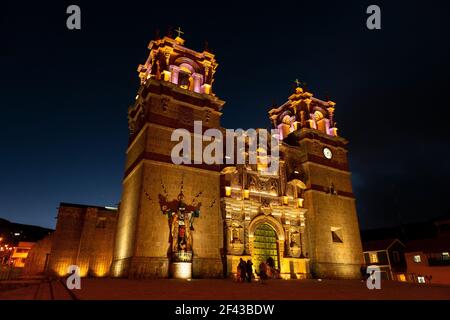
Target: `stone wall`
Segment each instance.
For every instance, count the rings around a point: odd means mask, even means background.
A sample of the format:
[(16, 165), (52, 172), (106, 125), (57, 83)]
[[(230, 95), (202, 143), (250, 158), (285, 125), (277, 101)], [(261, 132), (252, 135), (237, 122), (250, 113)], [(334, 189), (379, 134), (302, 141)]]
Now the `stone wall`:
[(162, 213), (161, 196), (168, 202), (176, 201), (182, 190), (184, 195), (186, 204), (201, 203), (200, 217), (195, 217), (192, 248), (194, 257), (193, 276), (211, 275), (218, 276), (223, 272), (221, 250), (223, 245), (222, 222), (220, 210), (219, 177), (218, 167), (201, 165), (174, 165), (171, 158), (172, 149), (179, 141), (171, 141), (171, 136), (174, 129), (183, 128), (193, 133), (194, 120), (201, 120), (205, 129), (220, 126), (219, 119), (221, 114), (218, 110), (224, 102), (213, 96), (203, 95), (182, 89), (170, 83), (149, 79), (139, 89), (138, 100), (129, 108), (130, 141), (127, 151), (121, 205), (117, 229), (112, 268), (112, 275), (116, 277), (149, 278), (169, 276), (170, 241), (168, 217)]
[(53, 235), (49, 235), (36, 243), (34, 245), (31, 249), (25, 262), (25, 266), (22, 272), (22, 275), (27, 276), (38, 275), (46, 273), (46, 268), (49, 256), (51, 251), (52, 241)]
[[(362, 261), (362, 248), (354, 196), (352, 192), (351, 176), (348, 170), (347, 153), (342, 139), (326, 137), (325, 143), (321, 137), (316, 140), (305, 139), (300, 141), (300, 147), (307, 156), (303, 159), (302, 167), (305, 173), (307, 188), (304, 194), (305, 206), (308, 210), (307, 217), (307, 231), (309, 242), (308, 256), (311, 260), (311, 270), (313, 276), (323, 278), (359, 278)], [(324, 146), (330, 148), (333, 153), (332, 159), (326, 159), (322, 154)], [(333, 240), (333, 232), (339, 237), (341, 241)]]
[(58, 213), (58, 219), (55, 231), (53, 235), (51, 253), (50, 252), (48, 272), (59, 276), (63, 276), (67, 274), (67, 268), (71, 265), (75, 265), (79, 267), (81, 276), (90, 276), (101, 277), (109, 275), (112, 258), (112, 254), (116, 227), (117, 211), (112, 209), (107, 209), (103, 207), (94, 207), (72, 204), (61, 204)]

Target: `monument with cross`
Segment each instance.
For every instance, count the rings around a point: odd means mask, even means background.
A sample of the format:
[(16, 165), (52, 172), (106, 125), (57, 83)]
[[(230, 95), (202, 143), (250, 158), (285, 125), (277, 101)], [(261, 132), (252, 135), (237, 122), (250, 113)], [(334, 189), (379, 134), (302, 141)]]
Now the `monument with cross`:
[(180, 29), (182, 28), (178, 27), (179, 28), (174, 31), (178, 34), (176, 38), (180, 38), (181, 40), (181, 35), (185, 33)]

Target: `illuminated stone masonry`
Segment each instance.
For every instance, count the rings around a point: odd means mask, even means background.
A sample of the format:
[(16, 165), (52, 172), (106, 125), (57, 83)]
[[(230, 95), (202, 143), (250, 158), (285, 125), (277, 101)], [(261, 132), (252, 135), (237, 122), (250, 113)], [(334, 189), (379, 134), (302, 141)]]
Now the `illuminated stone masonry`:
[(80, 276), (104, 277), (109, 275), (112, 258), (114, 237), (115, 236), (117, 217), (117, 208), (90, 206), (66, 203), (61, 203), (58, 210), (56, 230), (52, 236), (51, 243), (51, 249), (47, 271), (54, 275), (63, 276), (67, 274), (69, 265), (77, 265), (80, 269)]
[[(213, 54), (206, 50), (199, 52), (186, 48), (183, 39), (166, 37), (149, 42), (149, 57), (138, 69), (140, 84), (135, 100), (128, 110), (129, 138), (122, 185), (123, 189), (119, 210), (106, 214), (106, 231), (95, 226), (102, 223), (104, 209), (85, 206), (61, 206), (50, 258), (49, 271), (62, 275), (69, 264), (79, 264), (83, 275), (137, 278), (176, 278), (229, 277), (235, 274), (240, 259), (252, 259), (256, 272), (260, 262), (270, 260), (283, 278), (321, 277), (326, 278), (359, 278), (362, 261), (362, 251), (359, 228), (347, 159), (347, 141), (339, 136), (334, 117), (335, 102), (319, 100), (299, 85), (284, 104), (271, 109), (268, 113), (273, 128), (280, 131), (273, 136), (280, 141), (278, 171), (269, 173), (266, 169), (270, 164), (272, 150), (258, 150), (257, 164), (249, 163), (249, 154), (245, 154), (245, 163), (227, 165), (202, 163), (175, 165), (171, 158), (171, 151), (178, 141), (172, 141), (171, 136), (175, 129), (186, 128), (194, 137), (194, 121), (201, 121), (203, 130), (216, 129), (226, 133), (219, 123), (224, 103), (213, 92), (214, 75), (218, 65)], [(203, 148), (210, 143), (202, 141)]]
[[(279, 175), (265, 176), (256, 170), (256, 166), (241, 165), (233, 172), (225, 174), (224, 183), (225, 195), (222, 199), (222, 209), (226, 227), (225, 231), (227, 259), (227, 269), (228, 275), (235, 274), (240, 258), (251, 259), (257, 269), (260, 263), (271, 257), (275, 260), (275, 266), (280, 269), (281, 277), (286, 278), (306, 278), (309, 274), (309, 259), (307, 258), (305, 232), (305, 214), (307, 210), (303, 208), (303, 199), (301, 193), (305, 186), (300, 180), (294, 179), (288, 182)], [(255, 235), (259, 229), (264, 227), (270, 233), (274, 233), (273, 245), (269, 247), (270, 241), (264, 243), (258, 248)]]

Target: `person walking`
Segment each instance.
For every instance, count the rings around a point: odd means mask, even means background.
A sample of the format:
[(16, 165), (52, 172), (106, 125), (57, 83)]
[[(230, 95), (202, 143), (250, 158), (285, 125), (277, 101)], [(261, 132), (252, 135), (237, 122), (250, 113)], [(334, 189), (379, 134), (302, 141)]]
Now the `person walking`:
[(262, 261), (259, 266), (259, 273), (258, 275), (260, 279), (261, 283), (262, 285), (263, 283), (263, 281), (268, 279), (267, 271), (268, 267), (268, 265), (263, 261)]
[(246, 271), (246, 265), (245, 261), (241, 258), (240, 257), (240, 261), (237, 267), (237, 281), (239, 282), (243, 282), (245, 281)]
[(251, 281), (253, 274), (253, 264), (250, 258), (248, 261), (247, 259), (246, 266), (246, 273), (247, 281), (250, 282), (251, 282)]
[(368, 277), (367, 272), (367, 268), (366, 264), (362, 264), (360, 268), (361, 278), (362, 278), (361, 282), (362, 282), (366, 281)]

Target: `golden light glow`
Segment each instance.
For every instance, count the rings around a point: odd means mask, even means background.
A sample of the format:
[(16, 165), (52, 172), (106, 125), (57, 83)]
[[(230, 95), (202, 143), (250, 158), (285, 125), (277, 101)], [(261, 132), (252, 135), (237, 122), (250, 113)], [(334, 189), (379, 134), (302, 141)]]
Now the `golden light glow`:
[(66, 261), (58, 263), (53, 271), (59, 276), (61, 277), (66, 276), (68, 272), (67, 271), (70, 264), (71, 266), (71, 263), (67, 261), (67, 259), (64, 260)]
[(162, 76), (161, 77), (163, 81), (170, 81), (171, 76), (171, 72), (170, 72), (166, 70), (162, 72)]
[(224, 167), (226, 168), (222, 169), (221, 174), (232, 174), (236, 172), (236, 167), (232, 166), (228, 166), (230, 167)]
[(190, 70), (185, 66), (181, 65), (180, 68), (180, 70), (189, 74), (193, 73), (190, 71), (192, 70)]
[(298, 206), (302, 208), (303, 206), (304, 199), (302, 198), (298, 198), (297, 201)]
[(258, 163), (257, 166), (257, 170), (260, 171), (265, 171), (267, 168), (268, 167), (266, 163)]
[(289, 204), (289, 200), (288, 196), (283, 196), (283, 204), (288, 205)]
[(62, 260), (64, 261), (58, 263), (53, 271), (58, 275), (58, 276), (63, 277), (67, 276), (69, 273), (69, 266), (73, 265), (77, 265), (79, 267), (80, 273), (80, 277), (86, 277), (88, 273), (88, 266), (86, 263), (82, 264), (77, 264), (72, 262), (67, 259)]
[(406, 282), (406, 278), (405, 274), (399, 274), (398, 277), (399, 281), (404, 282)]
[(106, 276), (108, 272), (108, 268), (106, 264), (99, 264), (94, 272), (96, 277), (102, 277)]
[[(250, 190), (251, 195), (252, 194), (263, 195), (274, 197), (278, 197), (277, 196), (269, 192), (253, 190)], [(232, 190), (237, 191), (242, 191), (240, 190), (242, 189), (234, 187), (236, 188), (231, 188)]]
[(207, 84), (205, 84), (203, 85), (204, 89), (204, 93), (209, 94), (211, 93), (211, 85)]
[(175, 40), (176, 42), (181, 45), (184, 45), (185, 40), (178, 36), (175, 38)]
[(243, 192), (244, 199), (249, 199), (250, 191), (248, 189), (244, 189)]
[[(294, 180), (289, 181), (289, 184), (294, 185), (292, 186), (298, 187), (303, 190), (305, 190), (307, 187), (306, 186), (301, 180), (297, 179), (292, 179)], [(294, 173), (298, 174), (299, 173), (298, 171), (294, 171)]]
[(228, 197), (232, 196), (231, 195), (231, 191), (232, 191), (231, 187), (227, 186), (225, 188), (225, 195)]
[(191, 279), (192, 277), (192, 265), (191, 263), (183, 262), (177, 262), (172, 264), (173, 272), (173, 277), (176, 279)]

